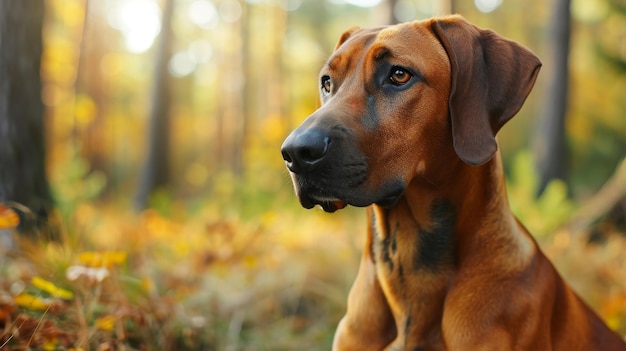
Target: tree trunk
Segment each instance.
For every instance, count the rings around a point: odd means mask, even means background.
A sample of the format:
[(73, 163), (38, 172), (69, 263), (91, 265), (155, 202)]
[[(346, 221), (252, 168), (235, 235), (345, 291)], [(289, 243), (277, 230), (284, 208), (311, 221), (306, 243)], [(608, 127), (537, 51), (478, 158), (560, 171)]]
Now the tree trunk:
[[(79, 54), (76, 72), (77, 72), (75, 87), (77, 97), (83, 96), (91, 99), (96, 107), (95, 114), (89, 122), (81, 121), (75, 116), (74, 127), (74, 139), (80, 148), (81, 156), (88, 160), (91, 169), (106, 174), (109, 180), (111, 176), (111, 168), (104, 147), (110, 144), (106, 142), (107, 134), (106, 125), (103, 110), (107, 105), (105, 101), (106, 91), (106, 86), (103, 75), (90, 73), (99, 70), (102, 57), (106, 56), (106, 47), (95, 40), (91, 40), (93, 33), (103, 33), (106, 29), (106, 18), (97, 15), (97, 11), (107, 7), (90, 1), (84, 1), (84, 18), (80, 38)], [(96, 11), (93, 11), (94, 6)]]
[[(27, 0), (13, 1), (0, 1), (0, 202), (7, 203), (13, 202), (28, 208), (31, 213), (20, 213), (27, 216), (22, 218), (21, 230), (29, 231), (36, 228), (41, 228), (46, 224), (52, 201), (46, 177), (45, 166), (45, 146), (43, 120), (44, 108), (41, 96), (40, 66), (42, 50), (42, 33), (44, 10), (44, 0)], [(31, 218), (35, 221), (23, 221)]]
[(435, 14), (438, 16), (443, 16), (453, 14), (455, 13), (455, 8), (453, 0), (438, 0), (436, 1), (435, 2)]
[(221, 51), (220, 66), (223, 72), (228, 72), (225, 77), (231, 77), (228, 73), (233, 72), (233, 80), (225, 84), (224, 88), (220, 90), (220, 106), (218, 106), (218, 113), (216, 125), (216, 146), (218, 169), (229, 172), (236, 177), (240, 177), (243, 173), (243, 136), (244, 110), (241, 96), (245, 93), (246, 76), (239, 76), (238, 72), (244, 72), (244, 54), (241, 42), (247, 38), (242, 38), (243, 28), (242, 20), (238, 19), (224, 24), (227, 28), (223, 35), (225, 42), (229, 43), (230, 49)]
[(169, 127), (171, 98), (170, 89), (171, 84), (168, 69), (168, 64), (172, 51), (173, 32), (171, 25), (173, 14), (173, 0), (165, 0), (164, 4), (160, 40), (157, 53), (154, 74), (154, 81), (152, 87), (147, 156), (147, 160), (141, 176), (135, 200), (135, 208), (142, 211), (147, 205), (148, 198), (154, 190), (167, 186), (170, 180), (169, 167)]
[(550, 81), (544, 105), (544, 111), (540, 116), (536, 128), (534, 142), (534, 149), (536, 166), (539, 174), (538, 196), (544, 191), (548, 183), (552, 180), (558, 179), (566, 181), (568, 170), (568, 156), (565, 133), (565, 124), (567, 112), (568, 94), (568, 64), (570, 41), (571, 23), (570, 0), (555, 0), (552, 15), (551, 25), (549, 35), (549, 43), (552, 53), (547, 71), (551, 72)]
[(387, 0), (388, 4), (387, 6), (388, 10), (388, 14), (387, 15), (388, 19), (386, 23), (390, 25), (396, 24), (400, 21), (395, 17), (395, 8), (398, 2), (398, 0)]

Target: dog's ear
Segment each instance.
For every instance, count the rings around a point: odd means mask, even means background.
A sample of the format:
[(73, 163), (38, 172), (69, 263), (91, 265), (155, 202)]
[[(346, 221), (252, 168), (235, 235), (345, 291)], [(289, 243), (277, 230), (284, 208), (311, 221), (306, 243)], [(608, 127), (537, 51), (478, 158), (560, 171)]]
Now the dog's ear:
[(335, 51), (352, 36), (353, 33), (361, 29), (360, 27), (356, 26), (349, 29), (341, 35), (335, 47)]
[(539, 59), (525, 47), (504, 38), (492, 31), (481, 29), (467, 22), (460, 16), (452, 16), (447, 18), (433, 21), (431, 27), (445, 49), (449, 57), (451, 68), (451, 86), (449, 100), (449, 111), (451, 119), (452, 133), (455, 151), (462, 160), (471, 165), (480, 165), (491, 159), (497, 150), (495, 135), (502, 126), (518, 112), (532, 88), (541, 66)]

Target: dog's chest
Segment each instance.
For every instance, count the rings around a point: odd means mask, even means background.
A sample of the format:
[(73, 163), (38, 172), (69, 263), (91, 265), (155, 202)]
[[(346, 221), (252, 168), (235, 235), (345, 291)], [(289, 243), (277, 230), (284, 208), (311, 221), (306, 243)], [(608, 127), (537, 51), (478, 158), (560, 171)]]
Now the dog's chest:
[(382, 288), (395, 320), (398, 333), (396, 342), (423, 347), (429, 346), (435, 350), (441, 341), (440, 323), (443, 311), (443, 301), (454, 263), (454, 235), (456, 216), (455, 208), (445, 201), (434, 201), (430, 206), (429, 220), (420, 224), (400, 208), (390, 210), (374, 212), (371, 217), (371, 253)]

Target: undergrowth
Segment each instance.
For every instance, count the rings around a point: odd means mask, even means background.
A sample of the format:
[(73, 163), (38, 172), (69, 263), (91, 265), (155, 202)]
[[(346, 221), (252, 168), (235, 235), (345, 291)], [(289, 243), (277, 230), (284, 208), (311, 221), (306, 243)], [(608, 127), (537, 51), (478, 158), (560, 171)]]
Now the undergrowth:
[[(330, 347), (334, 330), (345, 309), (347, 293), (356, 273), (365, 231), (364, 210), (347, 208), (334, 215), (300, 209), (292, 195), (278, 195), (268, 201), (267, 192), (257, 193), (252, 186), (243, 187), (245, 194), (229, 193), (205, 202), (184, 203), (160, 196), (154, 208), (137, 214), (118, 204), (99, 202), (96, 197), (101, 178), (90, 179), (79, 166), (74, 182), (89, 181), (90, 197), (64, 198), (58, 214), (63, 241), (43, 243), (19, 237), (12, 228), (16, 220), (6, 206), (0, 208), (0, 236), (3, 240), (0, 256), (0, 350), (326, 350)], [(607, 242), (590, 245), (581, 237), (573, 237), (559, 227), (571, 214), (575, 206), (558, 185), (537, 201), (525, 194), (530, 186), (528, 160), (521, 156), (508, 185), (513, 209), (529, 227), (538, 232), (538, 239), (546, 252), (573, 287), (596, 309), (612, 328), (626, 335), (626, 239), (619, 232), (609, 233)], [(541, 221), (546, 216), (553, 218), (551, 222)], [(239, 201), (229, 201), (234, 195)]]

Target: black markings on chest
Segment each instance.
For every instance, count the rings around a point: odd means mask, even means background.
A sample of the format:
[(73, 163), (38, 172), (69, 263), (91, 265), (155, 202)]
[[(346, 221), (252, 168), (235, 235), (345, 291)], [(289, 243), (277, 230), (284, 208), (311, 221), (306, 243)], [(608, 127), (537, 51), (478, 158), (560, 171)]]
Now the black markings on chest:
[[(390, 272), (396, 271), (399, 279), (404, 281), (406, 272), (402, 261), (396, 253), (403, 248), (398, 246), (398, 236), (410, 235), (415, 246), (415, 253), (412, 257), (412, 261), (405, 262), (416, 271), (425, 269), (435, 271), (452, 262), (454, 249), (454, 233), (456, 217), (456, 212), (453, 206), (445, 201), (437, 200), (432, 203), (430, 211), (431, 223), (427, 229), (417, 225), (415, 231), (406, 232), (407, 229), (401, 229), (399, 221), (393, 221), (393, 224), (388, 223), (388, 213), (383, 214), (384, 218), (377, 218), (372, 214), (370, 223), (373, 235), (370, 249), (372, 253), (372, 258), (374, 263), (380, 262), (386, 265)], [(380, 233), (378, 228), (385, 232)]]
[(412, 316), (410, 315), (408, 315), (406, 319), (405, 325), (404, 336), (409, 335), (410, 329), (412, 322)]
[(414, 270), (423, 269), (436, 270), (445, 264), (451, 263), (453, 257), (454, 247), (454, 234), (456, 218), (456, 212), (453, 206), (447, 202), (439, 200), (435, 200), (431, 206), (431, 219), (432, 223), (429, 229), (418, 228), (417, 254), (414, 258)]
[(399, 227), (399, 223), (397, 223), (393, 230), (389, 231), (382, 241), (382, 258), (384, 262), (388, 264), (390, 272), (394, 270), (394, 264), (393, 257), (397, 250), (397, 238)]

